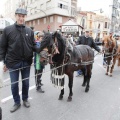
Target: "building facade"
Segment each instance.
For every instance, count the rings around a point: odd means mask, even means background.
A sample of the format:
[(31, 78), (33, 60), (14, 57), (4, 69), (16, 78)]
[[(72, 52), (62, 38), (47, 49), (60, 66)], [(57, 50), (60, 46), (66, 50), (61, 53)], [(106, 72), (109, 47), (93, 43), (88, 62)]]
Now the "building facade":
[(5, 13), (4, 14), (5, 18), (8, 17), (6, 18), (10, 18), (14, 20), (15, 20), (15, 12), (16, 8), (20, 7), (18, 5), (18, 1), (20, 0), (6, 0), (4, 7), (5, 5)]
[(20, 8), (21, 7), (27, 9), (28, 13), (26, 21), (26, 24), (31, 27), (32, 25), (35, 29), (36, 30), (42, 30), (40, 31), (45, 30), (54, 31), (58, 29), (60, 29), (60, 27), (58, 27), (67, 21), (71, 18), (74, 18), (76, 15), (77, 4), (77, 0), (43, 0), (45, 1), (41, 0), (19, 0), (18, 4)]
[(77, 19), (77, 23), (81, 25), (84, 29), (83, 31), (83, 33), (85, 29), (89, 29), (90, 31), (90, 37), (91, 35), (94, 39), (99, 35), (101, 39), (104, 35), (108, 34), (110, 27), (109, 29), (110, 25), (110, 19), (104, 16), (96, 14), (97, 13), (86, 11), (82, 11), (80, 12), (79, 13)]

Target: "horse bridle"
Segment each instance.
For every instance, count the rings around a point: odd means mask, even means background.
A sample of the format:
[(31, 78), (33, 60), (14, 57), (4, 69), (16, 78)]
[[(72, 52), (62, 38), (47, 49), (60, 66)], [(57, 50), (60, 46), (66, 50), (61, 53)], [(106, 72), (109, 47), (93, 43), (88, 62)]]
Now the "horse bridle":
[(104, 42), (105, 45), (106, 43), (108, 47), (106, 48), (104, 45), (103, 50), (104, 52), (105, 50), (105, 54), (108, 55), (113, 55), (115, 53), (116, 49), (116, 47), (114, 47), (110, 53), (109, 49), (110, 50), (111, 47), (112, 49), (112, 45), (113, 41), (111, 40), (106, 41), (108, 42)]

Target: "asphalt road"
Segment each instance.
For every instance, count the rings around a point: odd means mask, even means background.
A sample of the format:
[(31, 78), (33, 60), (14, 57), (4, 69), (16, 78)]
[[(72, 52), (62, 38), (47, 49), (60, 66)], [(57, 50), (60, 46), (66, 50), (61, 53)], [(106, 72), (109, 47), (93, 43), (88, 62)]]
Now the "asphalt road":
[[(31, 71), (29, 98), (31, 104), (31, 108), (26, 108), (22, 105), (20, 109), (13, 113), (10, 113), (10, 108), (11, 108), (13, 104), (13, 100), (11, 94), (11, 90), (10, 86), (1, 89), (2, 93), (2, 98), (3, 120), (120, 120), (120, 68), (116, 66), (115, 66), (113, 74), (113, 77), (106, 76), (105, 73), (105, 69), (102, 65), (102, 55), (97, 55), (95, 58), (90, 86), (90, 91), (87, 93), (84, 92), (85, 88), (81, 86), (83, 79), (83, 77), (75, 77), (76, 75), (76, 71), (74, 74), (73, 98), (72, 102), (67, 102), (67, 98), (69, 94), (68, 83), (68, 78), (66, 75), (65, 82), (65, 92), (64, 97), (62, 101), (59, 101), (58, 98), (60, 91), (59, 89), (53, 87), (53, 86), (50, 82), (50, 72), (47, 72), (49, 69), (49, 65), (46, 66), (45, 71), (46, 73), (44, 73), (42, 78), (44, 84), (43, 88), (46, 92), (44, 94), (36, 92), (35, 85), (34, 75), (34, 68), (32, 67)], [(4, 84), (9, 84), (10, 82), (9, 76), (8, 72), (4, 74)], [(21, 90), (21, 82), (20, 84), (20, 92)]]

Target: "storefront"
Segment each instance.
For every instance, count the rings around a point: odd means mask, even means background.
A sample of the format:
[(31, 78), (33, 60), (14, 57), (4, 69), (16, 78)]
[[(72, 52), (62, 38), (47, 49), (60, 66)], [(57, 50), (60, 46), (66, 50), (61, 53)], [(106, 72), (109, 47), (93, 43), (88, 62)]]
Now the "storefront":
[(62, 33), (71, 34), (74, 36), (80, 36), (83, 30), (83, 27), (82, 27), (76, 23), (71, 20), (70, 20), (64, 24), (59, 27), (61, 27), (61, 31)]

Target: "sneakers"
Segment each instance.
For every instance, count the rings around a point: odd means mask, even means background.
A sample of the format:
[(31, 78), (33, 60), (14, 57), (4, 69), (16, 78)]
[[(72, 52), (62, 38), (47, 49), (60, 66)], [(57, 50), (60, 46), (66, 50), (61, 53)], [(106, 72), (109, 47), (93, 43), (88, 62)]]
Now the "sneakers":
[[(14, 105), (10, 110), (11, 114), (12, 113), (19, 109), (21, 105), (22, 104), (14, 104)], [(30, 106), (30, 104), (28, 100), (24, 100), (23, 103), (23, 105), (27, 108), (31, 107)]]
[(10, 110), (11, 113), (16, 111), (16, 110), (20, 108), (21, 104), (14, 104), (14, 105)]
[(36, 89), (38, 92), (42, 93), (46, 92), (42, 90), (41, 86), (38, 86)]
[(24, 100), (23, 103), (23, 105), (27, 108), (31, 107), (30, 106), (30, 102), (28, 100)]

